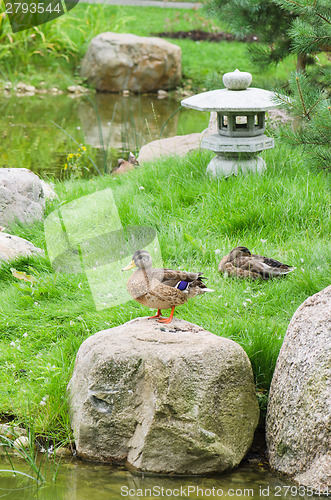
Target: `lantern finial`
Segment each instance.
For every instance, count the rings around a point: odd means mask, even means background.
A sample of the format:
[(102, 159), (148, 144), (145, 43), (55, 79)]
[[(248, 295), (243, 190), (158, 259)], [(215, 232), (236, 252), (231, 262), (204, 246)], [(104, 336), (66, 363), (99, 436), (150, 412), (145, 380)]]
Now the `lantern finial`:
[(225, 73), (223, 77), (223, 82), (225, 86), (228, 90), (245, 90), (248, 88), (252, 81), (252, 75), (248, 72), (242, 72), (237, 69), (233, 72)]

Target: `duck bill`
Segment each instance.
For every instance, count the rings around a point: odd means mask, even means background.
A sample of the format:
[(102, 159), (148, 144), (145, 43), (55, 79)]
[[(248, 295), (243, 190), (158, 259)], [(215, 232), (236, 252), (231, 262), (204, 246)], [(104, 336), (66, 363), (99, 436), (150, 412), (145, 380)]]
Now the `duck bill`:
[(127, 266), (122, 269), (122, 271), (127, 271), (136, 267), (137, 267), (134, 261), (132, 260)]

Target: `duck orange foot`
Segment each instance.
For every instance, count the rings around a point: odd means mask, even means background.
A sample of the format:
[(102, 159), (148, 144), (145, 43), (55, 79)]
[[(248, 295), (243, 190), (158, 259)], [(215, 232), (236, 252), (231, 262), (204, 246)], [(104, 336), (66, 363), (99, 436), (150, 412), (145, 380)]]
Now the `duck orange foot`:
[(157, 312), (157, 314), (153, 316), (147, 318), (149, 319), (160, 318), (161, 316), (161, 309), (158, 309)]
[(164, 324), (168, 324), (172, 321), (174, 313), (175, 307), (174, 305), (171, 310), (171, 312), (169, 318), (162, 318), (158, 320), (159, 322)]

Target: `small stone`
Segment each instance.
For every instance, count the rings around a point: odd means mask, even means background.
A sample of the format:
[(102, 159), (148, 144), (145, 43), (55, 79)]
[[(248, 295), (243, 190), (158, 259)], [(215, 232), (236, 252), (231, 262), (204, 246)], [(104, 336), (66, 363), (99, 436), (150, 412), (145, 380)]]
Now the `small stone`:
[(190, 91), (184, 90), (180, 92), (180, 95), (183, 97), (188, 97), (192, 95), (192, 92)]
[(13, 442), (14, 447), (19, 448), (28, 448), (30, 443), (29, 438), (26, 436), (21, 436), (16, 439), (15, 438), (14, 444)]
[(37, 90), (36, 89), (33, 85), (28, 85), (22, 82), (20, 82), (16, 85), (15, 90), (18, 92), (26, 92), (33, 93)]
[(22, 82), (18, 82), (14, 88), (14, 90), (19, 91), (25, 90), (25, 84)]
[(26, 85), (25, 87), (25, 91), (30, 93), (34, 93), (36, 91), (36, 87), (32, 85)]
[(162, 90), (161, 89), (157, 91), (157, 98), (159, 99), (163, 99), (168, 97), (169, 95), (168, 91)]
[(0, 232), (0, 260), (11, 260), (15, 259), (20, 256), (27, 256), (39, 254), (43, 253), (43, 250), (34, 246), (31, 242), (23, 238), (9, 234), (4, 232)]
[(85, 93), (86, 89), (83, 87), (79, 85), (72, 85), (67, 88), (68, 92), (73, 93), (79, 93), (77, 94)]
[(26, 430), (22, 428), (17, 426), (13, 426), (9, 424), (0, 424), (0, 435), (10, 438), (16, 438), (20, 436), (26, 436), (27, 434)]
[(56, 448), (54, 453), (56, 457), (61, 458), (69, 458), (73, 456), (73, 455), (72, 451), (68, 448), (64, 447), (58, 447), (60, 448)]

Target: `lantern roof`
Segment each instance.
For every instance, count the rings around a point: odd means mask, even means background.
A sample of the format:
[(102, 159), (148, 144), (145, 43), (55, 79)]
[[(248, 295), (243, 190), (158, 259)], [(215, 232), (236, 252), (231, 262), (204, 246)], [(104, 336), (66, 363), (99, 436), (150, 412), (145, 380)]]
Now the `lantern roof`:
[(189, 97), (181, 101), (182, 106), (202, 111), (231, 112), (261, 112), (281, 106), (274, 101), (275, 92), (273, 92), (258, 88), (248, 88), (244, 90), (230, 90), (226, 88), (202, 93)]

